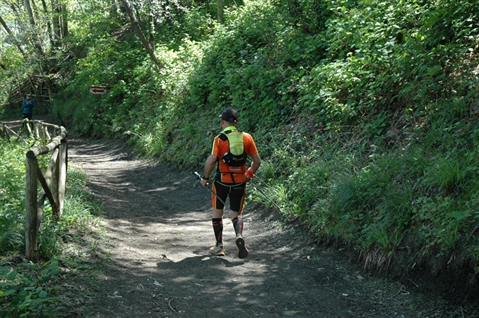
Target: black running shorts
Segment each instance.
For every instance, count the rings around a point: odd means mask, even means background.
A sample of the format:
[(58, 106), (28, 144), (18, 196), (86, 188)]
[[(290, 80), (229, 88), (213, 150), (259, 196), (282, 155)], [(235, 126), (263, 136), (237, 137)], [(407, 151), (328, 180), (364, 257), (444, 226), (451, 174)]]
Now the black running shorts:
[(237, 184), (225, 184), (215, 180), (212, 185), (212, 189), (216, 194), (220, 198), (218, 199), (213, 193), (212, 198), (212, 202), (213, 208), (220, 209), (224, 208), (223, 202), (226, 202), (226, 200), (229, 196), (230, 208), (232, 211), (241, 213), (242, 211), (246, 193), (246, 182), (241, 183)]

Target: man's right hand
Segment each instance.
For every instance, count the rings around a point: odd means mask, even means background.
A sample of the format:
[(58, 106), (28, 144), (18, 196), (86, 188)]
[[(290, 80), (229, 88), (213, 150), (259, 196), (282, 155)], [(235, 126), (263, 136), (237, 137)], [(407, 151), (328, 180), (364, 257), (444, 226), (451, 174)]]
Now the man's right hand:
[(254, 175), (254, 174), (251, 169), (252, 168), (248, 168), (248, 169), (245, 174), (246, 177), (248, 181), (252, 179), (253, 179)]

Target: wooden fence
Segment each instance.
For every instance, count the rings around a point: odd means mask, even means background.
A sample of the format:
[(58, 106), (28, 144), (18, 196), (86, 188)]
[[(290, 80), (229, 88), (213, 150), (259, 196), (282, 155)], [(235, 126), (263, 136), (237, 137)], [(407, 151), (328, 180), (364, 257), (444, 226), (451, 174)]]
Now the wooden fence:
[[(52, 214), (55, 219), (59, 220), (63, 212), (67, 170), (67, 132), (64, 127), (33, 120), (29, 121), (20, 121), (0, 122), (0, 135), (9, 140), (12, 136), (23, 139), (22, 132), (28, 130), (29, 135), (40, 141), (41, 146), (36, 146), (28, 150), (26, 154), (26, 230), (25, 234), (26, 246), (26, 259), (33, 261), (38, 261), (38, 233), (43, 213), (45, 199), (49, 200), (52, 210)], [(43, 174), (38, 163), (38, 156), (51, 154), (50, 161), (45, 173)], [(41, 185), (42, 189), (38, 198), (38, 181)], [(14, 130), (19, 127), (18, 132)]]
[(52, 139), (52, 135), (48, 129), (53, 129), (54, 134), (59, 127), (59, 126), (34, 120), (30, 121), (27, 119), (23, 120), (20, 120), (4, 122), (0, 122), (0, 136), (10, 141), (12, 138), (21, 139), (28, 145), (29, 141), (25, 139), (23, 134), (27, 133), (28, 136), (40, 141), (42, 144), (46, 144), (48, 142)]

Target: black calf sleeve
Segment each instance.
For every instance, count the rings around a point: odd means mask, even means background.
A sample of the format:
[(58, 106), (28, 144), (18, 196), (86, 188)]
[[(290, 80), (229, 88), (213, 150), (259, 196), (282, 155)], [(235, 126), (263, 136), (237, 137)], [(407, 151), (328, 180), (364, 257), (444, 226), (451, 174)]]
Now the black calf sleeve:
[(243, 221), (242, 217), (235, 217), (232, 221), (236, 235), (237, 236), (242, 235), (243, 227)]
[(222, 218), (213, 218), (212, 221), (212, 223), (216, 240), (216, 245), (218, 245), (222, 244), (223, 223), (223, 222)]

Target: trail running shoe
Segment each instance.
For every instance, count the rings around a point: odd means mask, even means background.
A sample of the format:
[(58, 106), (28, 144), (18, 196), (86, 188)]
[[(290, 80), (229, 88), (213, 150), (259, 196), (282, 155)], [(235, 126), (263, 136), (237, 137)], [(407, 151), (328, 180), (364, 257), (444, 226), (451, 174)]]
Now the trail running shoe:
[(249, 254), (247, 249), (245, 245), (244, 239), (241, 237), (237, 237), (236, 242), (235, 242), (238, 249), (238, 257), (241, 259), (246, 258), (248, 255)]
[(214, 246), (210, 248), (209, 253), (214, 255), (217, 256), (225, 256), (225, 251), (223, 246), (221, 245), (217, 246)]

